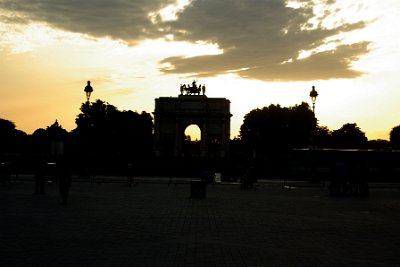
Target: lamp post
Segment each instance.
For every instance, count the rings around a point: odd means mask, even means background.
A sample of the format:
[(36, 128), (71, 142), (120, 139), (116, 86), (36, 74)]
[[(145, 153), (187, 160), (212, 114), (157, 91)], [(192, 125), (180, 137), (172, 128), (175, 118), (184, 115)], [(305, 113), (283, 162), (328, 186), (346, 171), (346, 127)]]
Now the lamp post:
[[(84, 136), (86, 140), (87, 149), (86, 153), (87, 161), (86, 159), (87, 164), (85, 170), (85, 175), (87, 175), (88, 176), (91, 183), (95, 182), (94, 181), (93, 178), (90, 174), (91, 161), (90, 152), (90, 143), (89, 133), (87, 132)], [(92, 86), (90, 85), (90, 81), (87, 81), (87, 85), (85, 86), (84, 91), (86, 94), (86, 99), (87, 99), (85, 107), (87, 108), (83, 109), (83, 113), (85, 114), (86, 119), (89, 119), (90, 121), (90, 113), (89, 109), (90, 105), (90, 97), (93, 90)]]
[[(315, 153), (316, 151), (316, 144), (315, 140), (316, 130), (316, 126), (315, 124), (315, 128), (312, 131), (312, 137), (311, 135), (312, 140), (311, 167), (311, 173), (313, 178), (312, 179), (316, 181), (317, 177), (316, 162), (315, 156), (316, 157)], [(311, 90), (309, 95), (311, 99), (312, 103), (313, 106), (312, 106), (314, 118), (316, 124), (315, 108), (316, 99), (318, 95), (317, 91), (315, 90), (315, 86), (312, 86), (312, 90)]]
[[(311, 90), (309, 95), (311, 99), (312, 103), (312, 106), (314, 118), (316, 121), (315, 111), (315, 107), (316, 99), (318, 95), (317, 91), (315, 90), (315, 86), (312, 86), (312, 90)], [(312, 132), (312, 149), (315, 150), (315, 134), (316, 130), (315, 128)]]
[(90, 86), (90, 81), (87, 81), (87, 84), (84, 90), (86, 94), (87, 102), (88, 104), (90, 99), (91, 94), (93, 91), (93, 89), (91, 85)]
[(312, 90), (310, 92), (310, 97), (312, 102), (313, 108), (312, 106), (313, 110), (314, 116), (315, 118), (315, 107), (316, 99), (318, 95), (317, 91), (315, 90), (315, 86), (312, 86)]

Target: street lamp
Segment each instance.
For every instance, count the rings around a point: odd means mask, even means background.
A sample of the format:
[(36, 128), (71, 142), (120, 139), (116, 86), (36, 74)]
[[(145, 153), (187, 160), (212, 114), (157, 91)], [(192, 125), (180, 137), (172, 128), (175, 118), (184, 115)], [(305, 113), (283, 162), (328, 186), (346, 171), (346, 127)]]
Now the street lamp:
[[(311, 170), (313, 178), (313, 180), (316, 179), (316, 158), (315, 160), (316, 154), (315, 155), (316, 147), (316, 136), (315, 138), (316, 132), (316, 128), (317, 124), (316, 124), (313, 129), (311, 139), (312, 137), (312, 144), (311, 163)], [(312, 86), (312, 90), (311, 90), (309, 95), (311, 99), (313, 107), (313, 113), (315, 121), (316, 122), (317, 122), (315, 114), (315, 107), (316, 99), (318, 95), (317, 91), (315, 90), (315, 86)]]
[[(85, 173), (89, 178), (90, 182), (93, 183), (93, 178), (90, 174), (91, 160), (90, 156), (90, 152), (91, 144), (89, 134), (91, 132), (86, 132), (88, 133), (84, 135), (84, 139), (86, 142), (87, 149), (86, 154), (86, 161), (87, 163), (85, 167)], [(84, 115), (90, 122), (90, 112), (89, 110), (90, 106), (90, 102), (89, 102), (91, 94), (93, 91), (92, 85), (91, 87), (90, 82), (91, 81), (87, 81), (87, 85), (85, 86), (84, 91), (86, 93), (86, 97), (87, 101), (83, 110)]]
[[(315, 86), (312, 86), (312, 89), (309, 94), (312, 102), (312, 106), (314, 117), (316, 120), (315, 115), (315, 107), (316, 99), (318, 95), (317, 91), (315, 90)], [(316, 132), (315, 128), (312, 132), (312, 149), (315, 150), (315, 130)]]
[(93, 91), (93, 89), (91, 85), (90, 86), (90, 81), (87, 81), (87, 84), (84, 90), (86, 94), (87, 101), (89, 104), (89, 101), (91, 94)]
[(312, 86), (312, 91), (311, 89), (310, 95), (313, 107), (313, 112), (315, 117), (315, 107), (316, 99), (318, 95), (317, 91), (315, 90), (315, 86)]

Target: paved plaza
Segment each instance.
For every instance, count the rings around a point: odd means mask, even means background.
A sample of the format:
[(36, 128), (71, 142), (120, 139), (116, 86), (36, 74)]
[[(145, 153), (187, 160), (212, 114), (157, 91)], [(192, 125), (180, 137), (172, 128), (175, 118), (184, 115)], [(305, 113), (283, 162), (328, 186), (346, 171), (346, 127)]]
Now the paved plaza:
[(330, 197), (328, 190), (315, 187), (283, 189), (280, 185), (263, 184), (251, 189), (243, 190), (236, 184), (208, 185), (206, 199), (190, 199), (190, 184), (140, 183), (130, 187), (123, 183), (102, 183), (74, 182), (71, 187), (69, 203), (61, 206), (57, 184), (47, 184), (45, 195), (33, 195), (34, 185), (32, 181), (24, 181), (0, 186), (0, 266), (8, 267), (15, 266), (205, 266), (400, 266), (400, 192), (397, 188), (371, 189), (370, 197)]

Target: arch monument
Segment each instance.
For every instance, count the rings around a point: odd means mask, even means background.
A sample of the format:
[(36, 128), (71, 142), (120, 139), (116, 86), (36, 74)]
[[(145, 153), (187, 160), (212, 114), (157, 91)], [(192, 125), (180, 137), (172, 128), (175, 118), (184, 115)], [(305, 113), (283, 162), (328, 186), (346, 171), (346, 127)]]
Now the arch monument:
[(215, 157), (222, 158), (227, 156), (229, 150), (230, 132), (230, 120), (231, 116), (230, 109), (230, 100), (223, 98), (208, 98), (205, 94), (205, 86), (197, 85), (195, 81), (190, 85), (181, 85), (180, 90), (181, 94), (177, 97), (162, 97), (155, 99), (155, 109), (154, 113), (155, 127), (155, 156), (171, 156), (178, 157), (183, 156), (183, 147), (185, 136), (184, 131), (188, 126), (193, 124), (198, 126), (201, 132), (200, 149), (200, 157)]

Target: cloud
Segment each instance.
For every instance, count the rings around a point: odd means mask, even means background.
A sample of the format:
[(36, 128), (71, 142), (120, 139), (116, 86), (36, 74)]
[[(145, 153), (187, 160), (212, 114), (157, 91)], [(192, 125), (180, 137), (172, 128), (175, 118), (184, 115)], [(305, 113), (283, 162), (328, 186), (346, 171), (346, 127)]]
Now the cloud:
[(146, 38), (150, 38), (156, 34), (158, 35), (158, 30), (149, 17), (149, 13), (159, 10), (176, 1), (170, 0), (91, 0), (77, 1), (55, 0), (0, 0), (0, 9), (12, 12), (13, 16), (17, 14), (26, 21), (44, 22), (54, 27), (68, 31), (83, 33), (97, 37), (109, 37), (135, 43)]
[[(326, 79), (337, 78), (353, 78), (363, 74), (352, 69), (352, 63), (368, 52), (368, 42), (363, 42), (347, 45), (341, 45), (339, 40), (327, 41), (342, 33), (349, 32), (366, 27), (367, 23), (363, 21), (351, 23), (341, 23), (329, 28), (322, 26), (323, 19), (331, 15), (333, 11), (327, 11), (313, 23), (309, 22), (315, 18), (312, 5), (308, 4), (295, 8), (288, 8), (283, 1), (233, 0), (198, 0), (180, 13), (178, 20), (168, 23), (176, 40), (188, 40), (193, 41), (204, 40), (217, 44), (225, 52), (219, 55), (188, 57), (171, 57), (165, 59), (161, 62), (167, 66), (162, 69), (165, 73), (198, 74), (205, 77), (228, 73), (234, 73), (245, 78), (269, 81), (284, 81)], [(309, 51), (309, 57), (300, 59), (299, 56), (302, 51)], [(320, 49), (330, 45), (330, 50)]]
[[(179, 6), (177, 0), (102, 0), (68, 1), (58, 0), (0, 0), (0, 8), (17, 15), (19, 23), (32, 21), (43, 22), (51, 26), (69, 31), (83, 33), (96, 37), (108, 37), (123, 40), (133, 46), (143, 40), (163, 38), (167, 36), (169, 40), (195, 43), (199, 42), (216, 45), (223, 53), (212, 55), (204, 55), (189, 57), (178, 56), (166, 58), (161, 61), (161, 71), (167, 74), (197, 75), (203, 77), (209, 77), (229, 73), (234, 73), (244, 78), (268, 81), (287, 81), (359, 77), (362, 73), (352, 69), (352, 64), (368, 52), (368, 41), (351, 44), (343, 44), (338, 36), (342, 33), (348, 33), (365, 28), (369, 24), (364, 21), (345, 22), (332, 20), (340, 10), (335, 6), (336, 0), (321, 1), (320, 12), (315, 14), (316, 1), (289, 1), (296, 4), (287, 5), (285, 0), (193, 0)], [(174, 10), (173, 14), (169, 17), (162, 13), (166, 10)], [(329, 27), (323, 24), (328, 18), (332, 21)], [(305, 51), (308, 57), (301, 56)], [(173, 5), (180, 7), (174, 9)]]

